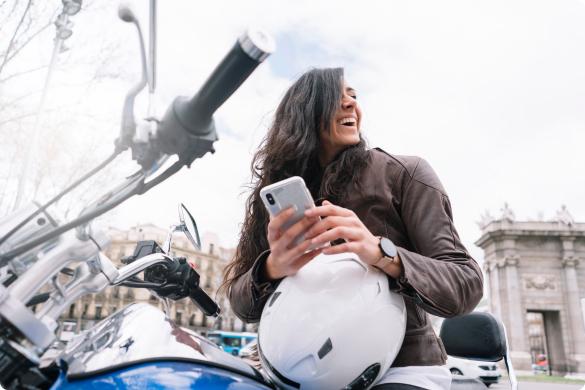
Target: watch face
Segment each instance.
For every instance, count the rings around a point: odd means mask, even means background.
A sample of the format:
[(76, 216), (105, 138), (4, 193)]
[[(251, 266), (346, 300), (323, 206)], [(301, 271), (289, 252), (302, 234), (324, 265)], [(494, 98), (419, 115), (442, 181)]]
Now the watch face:
[(394, 257), (397, 255), (397, 251), (396, 247), (390, 239), (382, 237), (380, 241), (380, 247), (385, 256), (390, 257)]

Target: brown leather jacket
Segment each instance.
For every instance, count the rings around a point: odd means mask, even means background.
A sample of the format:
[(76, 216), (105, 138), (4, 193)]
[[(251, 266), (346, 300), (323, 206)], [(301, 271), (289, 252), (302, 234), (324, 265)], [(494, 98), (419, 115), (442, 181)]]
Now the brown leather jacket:
[[(353, 210), (374, 235), (387, 237), (395, 243), (403, 265), (404, 273), (399, 279), (389, 278), (391, 290), (404, 296), (407, 312), (406, 338), (392, 366), (441, 365), (445, 363), (446, 355), (442, 342), (435, 334), (426, 312), (443, 317), (457, 316), (472, 311), (483, 295), (483, 280), (480, 268), (464, 247), (454, 227), (450, 201), (433, 169), (425, 160), (418, 157), (390, 155), (380, 149), (372, 149), (368, 165), (361, 176), (359, 186), (355, 182), (348, 188), (349, 196), (342, 206)], [(244, 322), (259, 322), (263, 307), (269, 296), (276, 288), (279, 283), (262, 280), (262, 268), (269, 252), (265, 251), (259, 255), (251, 269), (236, 280), (229, 292), (232, 309)]]

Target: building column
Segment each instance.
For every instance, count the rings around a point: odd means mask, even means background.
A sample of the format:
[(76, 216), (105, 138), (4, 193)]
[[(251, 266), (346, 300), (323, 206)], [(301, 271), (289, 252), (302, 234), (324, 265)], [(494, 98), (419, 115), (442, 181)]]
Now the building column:
[(508, 312), (509, 328), (506, 329), (508, 337), (509, 345), (511, 356), (514, 360), (514, 365), (517, 369), (524, 370), (531, 370), (531, 358), (527, 342), (527, 337), (525, 324), (526, 316), (525, 310), (522, 306), (521, 285), (517, 267), (520, 257), (515, 254), (505, 256), (503, 263), (506, 270), (506, 286), (508, 298)]
[(487, 268), (488, 268), (487, 275), (489, 272), (489, 277), (490, 299), (490, 311), (495, 315), (497, 319), (503, 322), (504, 320), (502, 314), (502, 302), (500, 292), (500, 269), (499, 271), (500, 265), (495, 262), (490, 262)]
[(504, 320), (502, 316), (501, 308), (502, 306), (500, 293), (499, 288), (499, 276), (498, 265), (496, 261), (492, 260), (485, 259), (483, 267), (485, 278), (484, 283), (487, 287), (487, 291), (489, 300), (489, 311), (499, 320), (503, 322)]
[(574, 252), (574, 237), (562, 238), (563, 251), (562, 262), (563, 268), (565, 300), (567, 304), (567, 317), (569, 321), (568, 327), (569, 333), (569, 347), (568, 356), (569, 370), (575, 372), (581, 372), (585, 371), (585, 328), (583, 323), (579, 297), (580, 297), (576, 267), (578, 266), (579, 261)]

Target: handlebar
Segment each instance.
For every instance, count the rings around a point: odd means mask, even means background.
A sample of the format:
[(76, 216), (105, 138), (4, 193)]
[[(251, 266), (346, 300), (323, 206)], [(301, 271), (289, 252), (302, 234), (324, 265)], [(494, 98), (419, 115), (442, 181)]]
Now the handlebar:
[(194, 97), (187, 101), (183, 101), (180, 105), (176, 106), (176, 113), (188, 132), (194, 135), (201, 135), (206, 134), (208, 130), (206, 126), (212, 115), (234, 92), (273, 49), (267, 35), (257, 31), (253, 31), (242, 35), (212, 73)]
[[(143, 168), (126, 179), (125, 183), (85, 208), (76, 219), (50, 230), (26, 235), (23, 243), (9, 247), (0, 253), (0, 268), (34, 248), (39, 255), (38, 260), (12, 283), (0, 284), (0, 319), (12, 325), (3, 327), (0, 337), (0, 357), (7, 357), (6, 350), (13, 354), (8, 358), (11, 365), (0, 366), (0, 383), (19, 383), (15, 374), (25, 372), (28, 368), (39, 365), (37, 354), (46, 350), (55, 338), (56, 320), (69, 305), (83, 295), (101, 291), (109, 285), (122, 285), (126, 282), (149, 288), (162, 297), (176, 299), (188, 297), (208, 316), (218, 316), (222, 309), (199, 285), (200, 276), (185, 260), (172, 258), (163, 253), (150, 253), (119, 269), (100, 252), (109, 241), (103, 234), (92, 234), (89, 229), (70, 230), (85, 224), (135, 195), (142, 194), (205, 154), (213, 151), (213, 144), (217, 139), (212, 115), (249, 76), (260, 63), (274, 50), (275, 46), (270, 36), (258, 31), (247, 31), (237, 42), (212, 73), (198, 92), (191, 98), (179, 97), (171, 104), (162, 120), (154, 137), (139, 141), (131, 137), (133, 122), (126, 128), (123, 123), (122, 140), (112, 156), (30, 215), (22, 222), (3, 234), (0, 243), (13, 236), (33, 218), (65, 194), (108, 164), (131, 143), (133, 157)], [(180, 159), (152, 180), (147, 181), (165, 157), (176, 153)], [(35, 295), (50, 280), (54, 287), (43, 307), (37, 313), (26, 306), (47, 298), (47, 293)], [(63, 285), (57, 275), (63, 268), (79, 262), (69, 281)], [(38, 245), (51, 242), (39, 252)], [(135, 276), (143, 271), (145, 281)], [(29, 357), (29, 349), (35, 353)], [(22, 362), (28, 362), (26, 368)]]
[[(118, 271), (118, 279), (111, 284), (119, 284), (125, 281), (130, 280), (129, 284), (135, 287), (141, 287), (148, 288), (162, 298), (177, 300), (190, 297), (194, 304), (200, 308), (205, 315), (217, 317), (221, 311), (219, 306), (205, 291), (200, 288), (200, 276), (188, 263), (184, 257), (172, 258), (164, 254), (164, 250), (155, 241), (147, 240), (138, 242), (133, 255), (126, 257), (121, 261), (127, 265)], [(138, 273), (137, 269), (145, 270), (143, 280), (129, 279)], [(166, 258), (166, 263), (156, 267), (157, 259)]]
[(207, 316), (211, 316), (216, 317), (220, 315), (221, 309), (217, 303), (203, 290), (198, 286), (191, 289), (189, 296), (194, 304)]
[[(217, 110), (250, 75), (254, 70), (275, 48), (275, 44), (270, 36), (257, 30), (250, 30), (239, 38), (236, 43), (215, 69), (201, 88), (191, 99), (184, 97), (176, 98), (165, 114), (157, 132), (156, 141), (158, 151), (167, 154), (177, 153), (181, 158), (187, 151), (191, 153), (195, 152), (195, 157), (199, 157), (212, 149), (211, 145), (217, 138), (212, 118), (213, 113)], [(197, 150), (197, 144), (201, 141), (206, 141), (210, 143), (204, 151)]]

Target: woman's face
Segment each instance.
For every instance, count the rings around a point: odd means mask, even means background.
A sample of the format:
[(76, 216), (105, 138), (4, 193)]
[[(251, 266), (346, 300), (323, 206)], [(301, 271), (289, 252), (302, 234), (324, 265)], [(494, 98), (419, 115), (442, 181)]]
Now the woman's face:
[(322, 162), (328, 163), (341, 151), (347, 147), (359, 143), (360, 139), (359, 135), (361, 118), (361, 110), (356, 100), (356, 91), (344, 81), (341, 101), (334, 115), (329, 132), (325, 130), (321, 131), (320, 136), (321, 146), (324, 159)]

